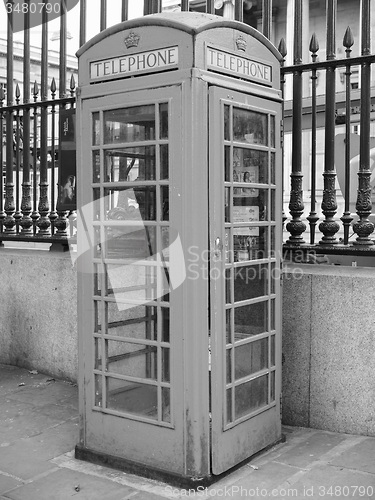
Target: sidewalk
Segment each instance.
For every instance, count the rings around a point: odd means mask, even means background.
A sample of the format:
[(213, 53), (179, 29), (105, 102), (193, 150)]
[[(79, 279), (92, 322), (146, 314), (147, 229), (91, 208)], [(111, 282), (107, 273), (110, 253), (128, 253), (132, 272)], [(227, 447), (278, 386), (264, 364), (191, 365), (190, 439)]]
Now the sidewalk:
[(77, 387), (65, 382), (52, 379), (45, 375), (10, 366), (0, 365), (0, 500), (67, 500), (71, 498), (79, 500), (149, 500), (183, 498), (260, 498), (287, 499), (291, 498), (336, 499), (352, 498), (375, 499), (375, 438), (334, 433), (310, 429), (285, 427), (286, 442), (258, 456), (249, 463), (211, 486), (208, 490), (190, 493), (161, 483), (81, 461), (75, 460), (73, 450), (78, 438)]

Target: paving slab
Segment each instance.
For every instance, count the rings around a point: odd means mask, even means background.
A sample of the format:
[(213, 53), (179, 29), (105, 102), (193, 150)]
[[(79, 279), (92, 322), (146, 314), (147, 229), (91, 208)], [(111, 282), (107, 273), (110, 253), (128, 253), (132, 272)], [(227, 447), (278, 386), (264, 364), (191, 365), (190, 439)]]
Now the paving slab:
[[(354, 469), (364, 471), (375, 474), (375, 438), (367, 438), (331, 460), (329, 464), (350, 469)], [(374, 484), (375, 482), (375, 476), (374, 478)]]
[(6, 499), (19, 500), (67, 500), (71, 498), (75, 500), (124, 500), (129, 498), (136, 497), (136, 490), (104, 479), (90, 476), (77, 472), (65, 469), (60, 469), (27, 484), (25, 484), (3, 495)]
[(23, 389), (7, 395), (8, 398), (14, 400), (32, 404), (41, 407), (49, 404), (52, 402), (57, 402), (61, 404), (68, 400), (70, 401), (72, 397), (72, 392), (75, 388), (67, 383), (53, 381), (44, 384), (25, 386), (21, 388)]
[(23, 484), (21, 480), (11, 477), (0, 472), (0, 495)]

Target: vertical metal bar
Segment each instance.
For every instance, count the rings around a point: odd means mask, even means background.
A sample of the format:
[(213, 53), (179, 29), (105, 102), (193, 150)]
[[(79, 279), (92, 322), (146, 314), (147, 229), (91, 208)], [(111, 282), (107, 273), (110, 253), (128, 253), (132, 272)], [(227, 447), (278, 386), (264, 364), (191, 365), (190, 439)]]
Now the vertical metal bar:
[[(371, 70), (370, 63), (366, 62), (361, 64), (361, 105), (360, 128), (360, 161), (358, 175), (358, 192), (357, 196), (356, 209), (359, 219), (353, 226), (354, 231), (358, 236), (354, 244), (365, 246), (375, 245), (369, 236), (374, 230), (374, 224), (367, 219), (371, 213), (372, 206), (371, 199), (371, 186), (370, 181), (371, 177), (370, 158), (370, 121), (371, 99)], [(362, 37), (361, 50), (362, 55), (367, 57), (371, 52), (371, 46), (370, 31), (371, 27), (370, 16), (370, 0), (362, 0), (361, 5), (362, 9), (361, 22), (361, 33)]]
[[(344, 192), (344, 212), (341, 218), (344, 229), (344, 244), (347, 245), (349, 241), (349, 231), (353, 218), (350, 211), (350, 149), (350, 129), (351, 121), (350, 123), (351, 113), (351, 66), (349, 62), (346, 66), (345, 78), (346, 80), (346, 93), (345, 116), (345, 169)], [(343, 40), (343, 44), (346, 49), (346, 58), (350, 59), (351, 48), (354, 42), (354, 39), (350, 27), (348, 26)]]
[[(335, 184), (336, 177), (335, 164), (335, 128), (336, 96), (335, 83), (336, 75), (334, 66), (326, 68), (326, 94), (325, 117), (325, 154), (323, 178), (324, 178), (324, 186), (322, 204), (322, 211), (325, 217), (319, 226), (319, 230), (324, 234), (319, 244), (337, 244), (338, 242), (335, 236), (339, 229), (339, 225), (334, 219), (337, 210), (337, 206)], [(337, 7), (337, 0), (326, 0), (326, 32), (327, 30), (326, 52), (328, 61), (336, 59), (336, 29)]]
[[(4, 207), (6, 215), (4, 220), (5, 232), (8, 233), (15, 233), (15, 221), (13, 215), (15, 209), (14, 202), (13, 164), (14, 159), (13, 140), (13, 111), (6, 111), (6, 173), (5, 196), (5, 202)], [(10, 106), (13, 104), (13, 76), (14, 72), (13, 61), (13, 7), (8, 15), (7, 32), (7, 105)]]
[[(284, 130), (282, 124), (281, 135), (281, 141), (282, 155), (281, 159), (282, 173), (282, 184), (281, 188), (282, 194), (282, 215), (283, 227), (287, 218), (285, 214), (284, 207)], [(278, 49), (283, 58), (281, 62), (281, 68), (285, 67), (285, 62), (287, 54), (286, 42), (284, 38), (282, 38), (279, 44)], [(286, 80), (285, 77), (285, 73), (281, 72), (280, 88), (282, 96), (282, 118), (284, 115), (284, 109), (285, 87)]]
[(181, 0), (181, 11), (189, 11), (189, 0)]
[(122, 0), (122, 1), (121, 20), (124, 21), (128, 20), (128, 0)]
[(65, 96), (66, 84), (66, 78), (67, 58), (66, 43), (67, 37), (66, 14), (67, 11), (66, 6), (66, 0), (61, 0), (60, 31), (60, 44), (59, 67), (59, 97), (61, 98)]
[[(3, 117), (3, 113), (2, 109), (5, 96), (4, 90), (2, 85), (0, 85), (0, 170), (0, 228), (0, 232), (3, 233), (3, 220), (5, 219), (4, 204), (4, 196), (3, 175), (3, 122), (4, 124)], [(0, 247), (4, 244), (0, 243)]]
[[(39, 230), (39, 234), (46, 236), (50, 235), (50, 221), (47, 216), (49, 211), (48, 188), (48, 164), (47, 160), (48, 152), (48, 107), (42, 101), (40, 110), (41, 116), (40, 139), (40, 167), (39, 198), (38, 209), (40, 217), (37, 223)], [(42, 12), (42, 39), (41, 62), (41, 101), (47, 100), (48, 94), (48, 16), (45, 6)]]
[[(317, 70), (313, 69), (311, 74), (312, 88), (311, 136), (311, 198), (310, 213), (307, 219), (310, 225), (310, 244), (315, 244), (315, 237), (316, 225), (319, 218), (316, 212), (316, 125), (316, 120), (317, 104), (316, 100), (317, 92)], [(311, 53), (312, 62), (316, 62), (318, 56), (317, 53), (319, 49), (319, 44), (314, 32), (311, 39), (309, 49)]]
[(262, 31), (263, 35), (267, 37), (269, 40), (271, 37), (271, 32), (272, 26), (271, 28), (272, 18), (272, 0), (262, 0)]
[(152, 3), (151, 5), (152, 0), (144, 0), (144, 16), (148, 15), (152, 13)]
[(80, 0), (80, 24), (79, 41), (81, 47), (86, 41), (86, 21), (87, 17), (86, 0)]
[[(292, 219), (285, 227), (290, 234), (288, 243), (294, 245), (298, 245), (305, 242), (301, 235), (306, 229), (306, 225), (301, 219), (304, 209), (303, 197), (302, 150), (302, 71), (296, 70), (293, 74), (293, 104), (292, 127), (292, 158), (291, 187), (289, 208)], [(294, 65), (302, 64), (302, 0), (295, 0), (294, 29)]]
[[(21, 206), (22, 218), (20, 222), (21, 228), (21, 233), (30, 235), (32, 232), (32, 220), (30, 216), (32, 208), (31, 203), (30, 163), (30, 108), (25, 108), (23, 114), (23, 168), (22, 195)], [(24, 16), (24, 44), (23, 67), (23, 91), (24, 95), (23, 99), (24, 103), (30, 103), (30, 17), (30, 13), (28, 9)]]
[[(56, 107), (53, 103), (51, 110), (51, 164), (50, 168), (51, 172), (51, 210), (49, 216), (51, 223), (51, 233), (53, 236), (55, 229), (55, 222), (58, 217), (56, 210), (56, 201), (55, 197), (56, 185), (55, 172), (56, 162), (55, 155), (56, 157), (55, 137), (56, 129), (55, 131), (56, 117)], [(54, 77), (51, 84), (51, 95), (53, 100), (55, 99), (56, 91), (56, 85)]]
[(243, 22), (243, 0), (235, 0), (235, 20), (242, 22)]
[[(33, 109), (33, 180), (32, 184), (33, 188), (33, 211), (31, 215), (31, 218), (33, 222), (33, 232), (35, 235), (37, 226), (37, 222), (39, 218), (39, 213), (37, 209), (37, 149), (38, 139), (37, 135), (38, 127), (38, 108), (36, 105)], [(37, 100), (39, 91), (38, 86), (35, 80), (33, 90), (33, 94), (34, 104)]]
[(100, 31), (102, 31), (106, 29), (107, 25), (107, 0), (100, 0)]
[(213, 14), (215, 13), (214, 0), (206, 0), (206, 13)]
[[(21, 142), (20, 117), (20, 111), (19, 107), (17, 107), (15, 119), (14, 143), (15, 151), (15, 192), (16, 196), (15, 205), (15, 210), (14, 217), (16, 224), (15, 228), (17, 233), (19, 232), (19, 224), (22, 217), (22, 214), (20, 210), (20, 180), (21, 150), (20, 146)], [(20, 102), (20, 88), (17, 82), (15, 94), (16, 100), (16, 105), (18, 106)]]

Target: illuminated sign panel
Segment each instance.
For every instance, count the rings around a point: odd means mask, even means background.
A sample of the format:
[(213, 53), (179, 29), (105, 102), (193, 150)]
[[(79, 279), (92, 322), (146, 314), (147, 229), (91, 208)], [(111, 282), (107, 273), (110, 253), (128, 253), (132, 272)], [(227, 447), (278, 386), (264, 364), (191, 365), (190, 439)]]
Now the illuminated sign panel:
[(90, 75), (91, 81), (99, 81), (109, 79), (126, 77), (149, 72), (169, 70), (178, 67), (178, 47), (174, 46), (140, 53), (115, 57), (97, 61), (90, 62)]
[(243, 78), (268, 85), (272, 85), (272, 66), (235, 54), (207, 46), (206, 49), (206, 61), (207, 69), (218, 72), (232, 75), (238, 78)]

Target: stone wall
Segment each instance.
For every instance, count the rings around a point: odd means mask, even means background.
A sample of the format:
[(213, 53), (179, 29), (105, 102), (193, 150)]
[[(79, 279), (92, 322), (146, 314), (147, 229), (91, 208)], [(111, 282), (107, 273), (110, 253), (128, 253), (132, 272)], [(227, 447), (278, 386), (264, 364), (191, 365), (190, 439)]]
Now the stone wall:
[(294, 265), (286, 268), (284, 273), (283, 294), (283, 420), (285, 424), (316, 428), (339, 432), (375, 436), (375, 415), (374, 411), (375, 397), (375, 268), (367, 268), (319, 265)]
[[(375, 416), (374, 412), (375, 394), (375, 268), (366, 268), (322, 265), (295, 265), (285, 267), (283, 285), (283, 422), (289, 425), (310, 427), (340, 432), (368, 435), (375, 435)], [(0, 362), (36, 370), (71, 381), (77, 381), (77, 319), (76, 304), (77, 298), (76, 271), (71, 262), (69, 254), (54, 253), (40, 250), (0, 249), (1, 282), (0, 289)]]

